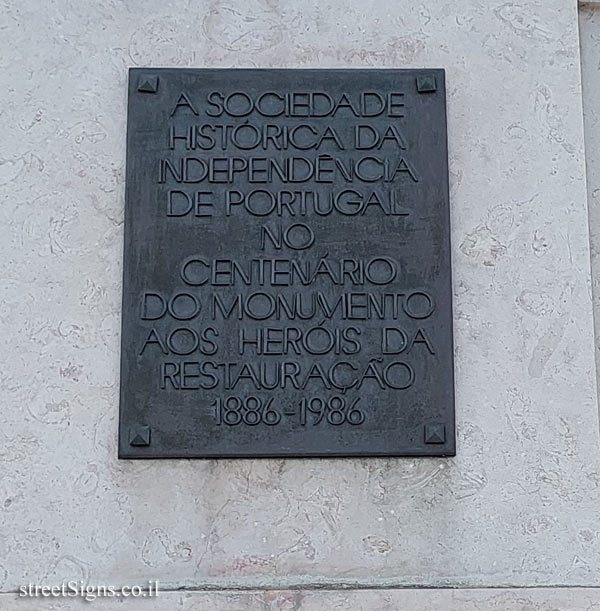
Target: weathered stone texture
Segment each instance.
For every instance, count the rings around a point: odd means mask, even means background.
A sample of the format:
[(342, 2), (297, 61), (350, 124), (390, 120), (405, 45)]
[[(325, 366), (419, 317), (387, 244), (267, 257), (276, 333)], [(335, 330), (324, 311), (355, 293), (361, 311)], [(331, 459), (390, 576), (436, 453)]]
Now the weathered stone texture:
[(553, 588), (529, 589), (525, 589), (407, 590), (316, 591), (297, 590), (240, 591), (165, 593), (154, 599), (96, 599), (92, 602), (74, 598), (68, 599), (18, 599), (8, 594), (0, 596), (0, 611), (12, 611), (16, 608), (26, 611), (77, 611), (90, 608), (90, 604), (102, 611), (121, 611), (126, 608), (135, 608), (147, 611), (162, 611), (167, 608), (183, 611), (246, 611), (250, 610), (271, 611), (390, 611), (499, 611), (600, 611), (600, 590), (590, 588)]
[[(2, 345), (0, 455), (0, 589), (13, 592), (22, 583), (79, 579), (97, 583), (129, 583), (154, 579), (179, 585), (366, 583), (421, 585), (595, 585), (600, 573), (600, 467), (576, 3), (554, 0), (521, 2), (465, 0), (302, 2), (285, 0), (141, 1), (8, 0), (0, 11), (0, 123)], [(455, 459), (329, 460), (117, 461), (116, 449), (127, 67), (145, 65), (175, 66), (392, 67), (443, 67), (447, 69), (455, 310), (458, 453)], [(299, 609), (346, 608), (338, 591), (326, 606), (307, 593)], [(542, 602), (528, 608), (515, 593), (503, 609), (554, 609)], [(230, 609), (243, 608), (245, 594), (233, 594)], [(380, 592), (371, 599), (395, 608)]]

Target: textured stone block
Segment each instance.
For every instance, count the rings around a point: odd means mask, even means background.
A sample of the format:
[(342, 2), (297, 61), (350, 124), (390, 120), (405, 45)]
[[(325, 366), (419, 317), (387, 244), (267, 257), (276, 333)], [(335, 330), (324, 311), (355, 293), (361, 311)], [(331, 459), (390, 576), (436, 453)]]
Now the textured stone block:
[[(554, 0), (521, 3), (466, 1), (333, 2), (274, 0), (183, 1), (133, 0), (123, 3), (9, 0), (2, 7), (0, 44), (2, 133), (0, 163), (3, 352), (0, 461), (0, 590), (15, 591), (22, 583), (76, 579), (101, 583), (127, 583), (156, 578), (176, 586), (403, 585), (419, 586), (596, 585), (600, 571), (599, 538), (600, 468), (576, 3)], [(118, 379), (121, 295), (127, 68), (151, 66), (445, 67), (447, 79), (454, 293), (457, 457), (450, 459), (254, 460), (117, 462)]]
[[(199, 592), (176, 593), (167, 592), (154, 599), (95, 599), (92, 604), (103, 611), (120, 611), (124, 608), (135, 610), (158, 611), (170, 608), (180, 611), (297, 611), (440, 611), (566, 611), (600, 611), (600, 591), (596, 588), (543, 588), (539, 589), (494, 589), (397, 590), (323, 591), (289, 590)], [(13, 594), (0, 595), (0, 611), (11, 611), (15, 609), (47, 611), (77, 611), (89, 608), (92, 603), (79, 599), (16, 599)]]

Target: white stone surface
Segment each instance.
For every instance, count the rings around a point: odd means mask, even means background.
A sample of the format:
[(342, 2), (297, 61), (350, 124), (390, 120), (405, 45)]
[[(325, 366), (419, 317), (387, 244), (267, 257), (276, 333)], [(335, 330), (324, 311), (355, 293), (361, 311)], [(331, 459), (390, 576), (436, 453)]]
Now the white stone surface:
[[(600, 150), (600, 109), (598, 105), (598, 95), (600, 91), (600, 6), (587, 5), (580, 8), (580, 27), (584, 117), (587, 178), (592, 276), (593, 297), (595, 316), (596, 358), (597, 364), (600, 363)], [(600, 380), (600, 370), (597, 365), (597, 380)]]
[[(329, 584), (452, 585), (596, 585), (600, 571), (600, 468), (576, 2), (536, 0), (520, 3), (497, 0), (345, 1), (285, 0), (141, 1), (7, 0), (0, 11), (0, 185), (2, 337), (0, 457), (0, 591), (15, 591), (20, 584), (80, 579), (96, 583), (132, 583), (155, 579), (172, 586)], [(456, 459), (325, 460), (117, 461), (116, 448), (127, 66), (137, 65), (175, 66), (392, 67), (443, 67), (447, 69), (455, 296), (458, 453)]]
[(86, 601), (76, 598), (64, 599), (18, 598), (13, 595), (0, 595), (0, 611), (12, 611), (16, 608), (25, 611), (76, 611), (93, 608), (102, 611), (121, 611), (126, 608), (135, 607), (149, 611), (163, 611), (170, 608), (179, 611), (245, 611), (249, 610), (274, 611), (489, 611), (600, 611), (600, 590), (596, 588), (554, 588), (526, 589), (396, 590), (324, 591), (289, 590), (165, 593), (151, 599), (98, 599)]

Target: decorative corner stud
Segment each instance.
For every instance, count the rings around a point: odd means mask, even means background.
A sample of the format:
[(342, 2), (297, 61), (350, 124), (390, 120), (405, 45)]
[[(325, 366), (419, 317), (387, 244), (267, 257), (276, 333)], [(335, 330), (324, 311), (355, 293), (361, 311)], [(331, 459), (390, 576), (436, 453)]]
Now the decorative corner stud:
[(446, 440), (445, 424), (429, 424), (425, 425), (424, 438), (425, 444), (444, 444)]
[(157, 92), (159, 79), (157, 75), (146, 74), (142, 74), (139, 78), (138, 82), (137, 91), (144, 93), (151, 93), (153, 94)]
[(417, 88), (418, 93), (434, 93), (437, 89), (436, 77), (432, 74), (425, 75), (417, 76), (416, 80)]
[(130, 446), (134, 446), (138, 447), (149, 446), (151, 438), (151, 429), (147, 426), (139, 426), (130, 428), (129, 433), (129, 442)]

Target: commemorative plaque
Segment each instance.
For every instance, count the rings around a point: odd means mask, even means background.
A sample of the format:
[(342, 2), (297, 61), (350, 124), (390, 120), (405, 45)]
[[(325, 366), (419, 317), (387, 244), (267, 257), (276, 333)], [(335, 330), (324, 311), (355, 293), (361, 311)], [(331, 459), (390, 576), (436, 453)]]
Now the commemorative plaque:
[(445, 82), (444, 70), (293, 70), (159, 69), (131, 69), (129, 76), (119, 457), (129, 458), (369, 456), (447, 456), (455, 453), (452, 313)]

